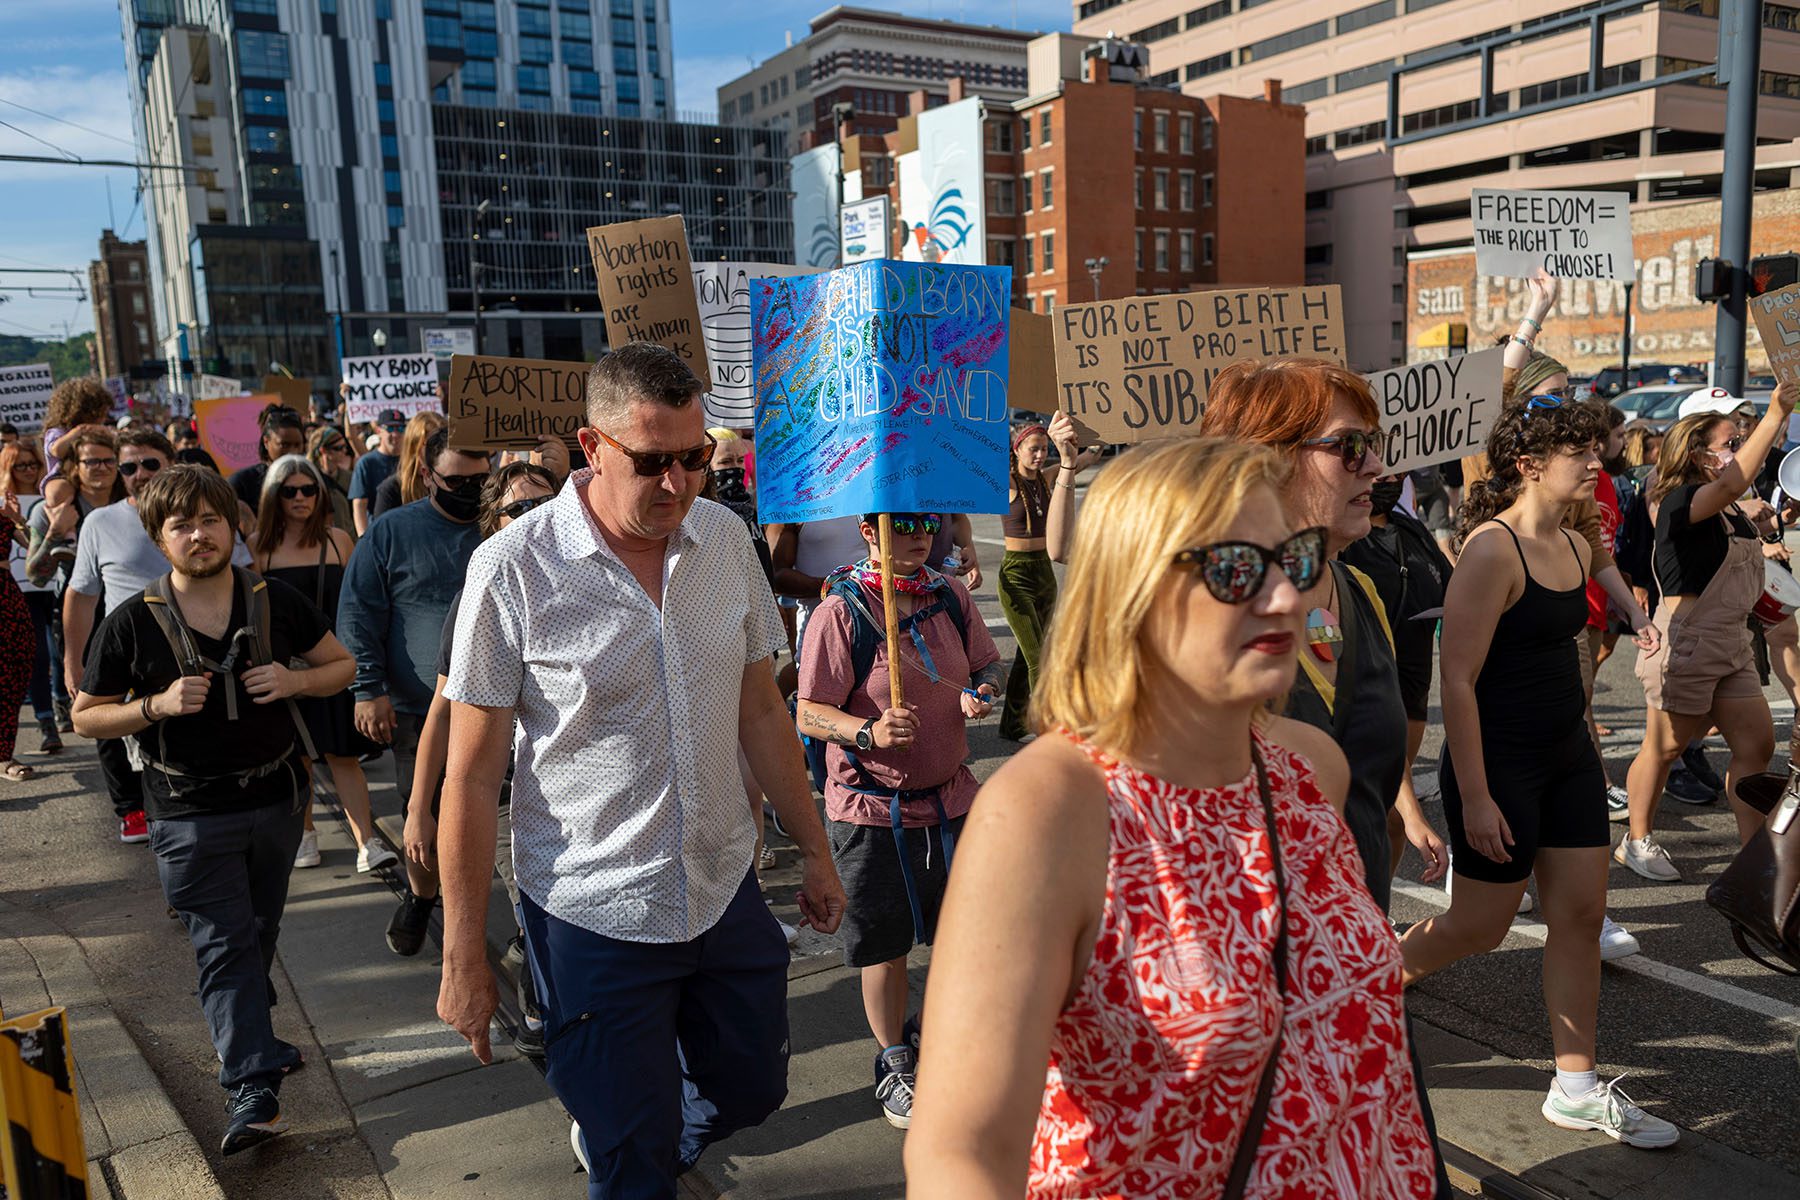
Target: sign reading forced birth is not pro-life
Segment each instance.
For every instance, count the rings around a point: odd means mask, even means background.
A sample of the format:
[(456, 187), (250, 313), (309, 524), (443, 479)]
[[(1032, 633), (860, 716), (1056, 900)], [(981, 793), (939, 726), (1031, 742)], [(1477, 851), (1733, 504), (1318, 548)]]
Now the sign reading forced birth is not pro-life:
[(1341, 293), (1338, 285), (1286, 289), (1226, 290), (1130, 298), (1059, 307), (1052, 316), (1060, 407), (1102, 442), (1133, 443), (1176, 434), (1198, 423), (1212, 379), (1230, 363), (1248, 358), (1313, 357), (1341, 363), (1345, 356)]
[(1634, 280), (1636, 272), (1628, 193), (1587, 191), (1528, 191), (1472, 189), (1470, 202), (1478, 273), (1519, 278), (1533, 278), (1541, 268), (1553, 277)]
[(887, 261), (863, 263), (818, 275), (752, 281), (751, 294), (757, 401), (755, 419), (759, 515), (765, 523), (804, 522), (872, 512), (1004, 513), (1008, 472), (1008, 308), (1012, 281), (1009, 268)]
[(486, 356), (453, 356), (445, 403), (451, 426), (451, 446), (472, 452), (531, 449), (546, 438), (554, 437), (576, 447), (576, 432), (585, 424), (587, 363)]

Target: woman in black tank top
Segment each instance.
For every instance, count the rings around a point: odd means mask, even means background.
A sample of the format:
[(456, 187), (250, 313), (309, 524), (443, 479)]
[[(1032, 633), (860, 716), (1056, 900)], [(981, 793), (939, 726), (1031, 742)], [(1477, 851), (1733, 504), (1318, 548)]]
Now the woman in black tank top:
[(1603, 765), (1587, 730), (1578, 643), (1588, 618), (1585, 595), (1589, 548), (1561, 527), (1569, 505), (1592, 496), (1601, 468), (1598, 448), (1607, 431), (1600, 406), (1536, 397), (1508, 409), (1495, 424), (1487, 446), (1493, 475), (1471, 488), (1461, 516), (1467, 542), (1446, 591), (1440, 659), (1446, 744), (1440, 776), (1456, 881), (1449, 911), (1412, 927), (1402, 939), (1408, 985), (1464, 957), (1497, 947), (1510, 927), (1528, 876), (1535, 872), (1548, 931), (1543, 963), (1544, 995), (1551, 1022), (1557, 1077), (1541, 1109), (1546, 1119), (1564, 1128), (1597, 1129), (1633, 1146), (1667, 1146), (1678, 1136), (1674, 1127), (1641, 1111), (1595, 1079), (1595, 1037), (1610, 836)]

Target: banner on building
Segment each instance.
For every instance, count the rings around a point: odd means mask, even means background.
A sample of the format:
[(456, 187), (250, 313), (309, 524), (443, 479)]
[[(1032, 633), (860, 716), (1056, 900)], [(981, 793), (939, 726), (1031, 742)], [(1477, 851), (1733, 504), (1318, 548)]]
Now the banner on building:
[(349, 357), (342, 362), (346, 419), (350, 424), (373, 423), (381, 412), (392, 409), (402, 412), (409, 419), (421, 411), (440, 412), (442, 407), (437, 394), (437, 359), (430, 353), (398, 355)]
[(1399, 474), (1485, 451), (1490, 426), (1502, 408), (1503, 347), (1477, 353), (1427, 360), (1367, 376), (1380, 412), (1380, 426), (1386, 436), (1385, 474)]
[(765, 523), (805, 522), (871, 512), (1001, 513), (1006, 509), (1008, 466), (1008, 322), (1011, 279), (1008, 268), (899, 263), (889, 260), (791, 279), (760, 279), (750, 283), (757, 397), (755, 423), (759, 515)]
[(456, 354), (473, 355), (476, 351), (475, 329), (471, 328), (453, 327), (452, 328), (426, 329), (421, 331), (421, 341), (423, 352), (440, 361), (446, 361)]
[(1778, 382), (1792, 387), (1800, 384), (1800, 285), (1792, 285), (1751, 298), (1749, 302), (1753, 318), (1767, 356), (1769, 365)]
[(0, 421), (9, 422), (21, 430), (32, 430), (42, 427), (54, 381), (51, 368), (47, 363), (0, 367)]
[(222, 472), (228, 473), (254, 465), (260, 461), (259, 448), (261, 436), (260, 418), (265, 406), (282, 402), (282, 398), (272, 393), (196, 400), (193, 406), (195, 422), (202, 447), (210, 454)]
[(695, 262), (690, 269), (713, 387), (703, 396), (707, 425), (747, 430), (753, 422), (755, 401), (754, 368), (751, 341), (750, 282), (756, 278), (790, 277), (807, 273), (811, 269), (788, 264), (733, 262)]
[(704, 385), (709, 383), (708, 363), (692, 279), (692, 265), (683, 217), (672, 215), (590, 228), (586, 231), (604, 311), (609, 343), (614, 347), (637, 340), (666, 346), (680, 356)]
[(445, 402), (451, 426), (450, 446), (471, 451), (529, 450), (546, 438), (557, 437), (576, 447), (576, 433), (586, 421), (586, 380), (589, 364), (503, 357), (456, 355), (452, 360)]
[(1342, 363), (1346, 352), (1340, 287), (1336, 284), (1305, 288), (1229, 290), (1138, 297), (1059, 307), (1052, 316), (1060, 407), (1101, 442), (1131, 443), (1167, 436), (1198, 424), (1211, 381), (1226, 365), (1245, 358), (1314, 357)]
[(800, 154), (791, 160), (792, 212), (795, 262), (816, 270), (826, 270), (837, 266), (838, 244), (837, 225), (838, 191), (841, 152), (837, 142), (831, 142)]
[(976, 265), (986, 262), (985, 209), (985, 151), (981, 99), (973, 97), (917, 114), (917, 153), (900, 156), (901, 211), (905, 232), (902, 256), (905, 260)]
[(844, 265), (890, 257), (891, 219), (889, 198), (884, 194), (847, 203), (840, 208), (841, 259)]
[(1489, 274), (1532, 279), (1541, 268), (1555, 278), (1575, 278), (1632, 280), (1635, 274), (1629, 193), (1593, 191), (1528, 191), (1472, 189), (1471, 208), (1478, 271)]

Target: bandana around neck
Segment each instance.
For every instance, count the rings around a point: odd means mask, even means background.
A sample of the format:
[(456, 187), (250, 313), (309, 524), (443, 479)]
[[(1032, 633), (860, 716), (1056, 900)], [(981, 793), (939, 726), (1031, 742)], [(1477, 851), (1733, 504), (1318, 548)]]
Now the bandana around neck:
[[(914, 574), (905, 577), (897, 576), (893, 580), (896, 591), (903, 594), (918, 596), (929, 595), (946, 586), (947, 580), (943, 575), (922, 565)], [(854, 577), (861, 584), (879, 595), (882, 585), (881, 571), (866, 558), (857, 563), (846, 566), (833, 573), (834, 577), (846, 575)]]

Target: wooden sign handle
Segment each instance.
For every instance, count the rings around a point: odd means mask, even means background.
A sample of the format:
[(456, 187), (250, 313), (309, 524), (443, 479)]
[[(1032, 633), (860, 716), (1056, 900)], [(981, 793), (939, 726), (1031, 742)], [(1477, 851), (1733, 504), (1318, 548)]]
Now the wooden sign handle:
[(899, 651), (898, 622), (895, 589), (891, 563), (892, 547), (892, 523), (890, 513), (881, 513), (878, 518), (878, 533), (881, 562), (881, 581), (889, 671), (890, 708), (900, 708), (903, 704), (902, 660)]

